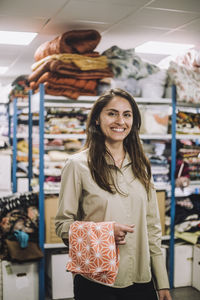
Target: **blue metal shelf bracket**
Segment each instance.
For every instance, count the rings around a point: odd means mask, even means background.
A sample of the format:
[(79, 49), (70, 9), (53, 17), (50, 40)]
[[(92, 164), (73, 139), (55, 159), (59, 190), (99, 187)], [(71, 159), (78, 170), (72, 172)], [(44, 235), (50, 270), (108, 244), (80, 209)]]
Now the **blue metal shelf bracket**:
[(17, 192), (17, 178), (16, 174), (17, 170), (17, 122), (18, 124), (17, 115), (17, 98), (14, 98), (13, 103), (13, 156), (12, 160), (13, 164), (12, 169), (12, 192), (15, 193)]
[(169, 263), (169, 276), (170, 288), (173, 288), (174, 276), (174, 234), (175, 214), (175, 204), (176, 206), (175, 199), (175, 181), (176, 161), (176, 88), (173, 84), (172, 89), (172, 121), (171, 119), (172, 127), (172, 132), (171, 153), (171, 211), (170, 209), (171, 214), (170, 233), (170, 244)]
[(30, 89), (28, 97), (28, 126), (29, 130), (28, 141), (28, 160), (28, 181), (29, 191), (32, 191), (31, 181), (33, 176), (32, 167), (32, 126), (33, 126), (32, 122), (32, 118), (31, 103), (32, 92)]
[[(40, 152), (39, 153), (39, 159), (40, 163), (39, 170), (39, 245), (44, 254), (44, 250), (45, 227), (44, 218), (44, 85), (40, 84), (39, 88), (40, 92), (39, 117), (39, 130), (40, 134), (39, 145)], [(40, 258), (39, 267), (39, 300), (44, 300), (45, 298), (45, 261), (44, 256), (41, 260)]]

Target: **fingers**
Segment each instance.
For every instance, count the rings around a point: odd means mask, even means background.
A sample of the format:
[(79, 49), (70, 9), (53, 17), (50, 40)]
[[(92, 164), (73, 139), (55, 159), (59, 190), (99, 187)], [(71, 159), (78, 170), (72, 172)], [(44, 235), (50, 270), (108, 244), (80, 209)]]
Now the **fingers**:
[(133, 224), (131, 225), (121, 225), (121, 229), (120, 227), (121, 231), (123, 231), (126, 235), (127, 232), (132, 233), (134, 232), (134, 229), (135, 225)]
[(115, 240), (116, 244), (121, 245), (127, 244), (126, 243), (125, 238), (127, 233), (133, 233), (134, 231), (134, 226), (135, 226), (134, 224), (130, 225), (126, 225), (117, 223), (115, 223), (114, 230)]

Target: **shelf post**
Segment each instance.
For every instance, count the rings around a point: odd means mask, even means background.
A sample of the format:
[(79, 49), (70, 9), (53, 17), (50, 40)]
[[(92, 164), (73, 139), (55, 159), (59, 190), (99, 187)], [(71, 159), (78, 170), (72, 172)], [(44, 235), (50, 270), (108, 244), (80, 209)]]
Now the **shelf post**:
[(171, 152), (171, 205), (170, 214), (171, 212), (170, 220), (171, 218), (170, 225), (170, 244), (169, 263), (169, 276), (170, 288), (173, 288), (174, 280), (174, 234), (175, 214), (175, 204), (176, 206), (175, 199), (175, 181), (176, 161), (176, 87), (174, 84), (172, 87), (172, 120), (171, 118), (172, 127), (171, 131), (172, 131)]
[[(39, 245), (44, 255), (44, 231), (45, 227), (44, 218), (44, 85), (40, 83), (39, 90), (40, 99), (39, 104), (39, 130), (40, 134), (39, 141), (39, 160), (40, 164), (39, 169)], [(45, 258), (43, 257), (39, 262), (39, 300), (44, 300), (45, 298)]]
[(17, 98), (14, 98), (13, 103), (13, 155), (12, 160), (13, 164), (12, 169), (12, 192), (15, 193), (17, 192), (17, 178), (16, 174), (17, 170), (17, 122), (18, 124), (17, 115)]
[(28, 126), (29, 130), (28, 141), (28, 174), (28, 181), (29, 191), (33, 191), (32, 190), (31, 182), (33, 174), (32, 173), (32, 124), (32, 119), (31, 102), (32, 92), (33, 91), (29, 90), (28, 99)]
[(11, 139), (12, 141), (11, 136), (11, 122), (10, 107), (10, 103), (11, 105), (10, 101), (10, 99), (7, 105), (7, 109), (8, 123), (8, 131), (9, 145), (11, 145)]

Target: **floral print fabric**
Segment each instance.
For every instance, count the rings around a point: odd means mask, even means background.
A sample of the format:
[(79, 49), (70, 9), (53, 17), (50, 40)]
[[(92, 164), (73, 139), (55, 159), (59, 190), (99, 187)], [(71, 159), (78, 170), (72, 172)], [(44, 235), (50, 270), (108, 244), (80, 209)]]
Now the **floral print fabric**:
[(114, 222), (98, 222), (100, 223), (88, 222), (76, 221), (71, 224), (69, 234), (69, 260), (67, 264), (67, 270), (76, 273), (81, 274), (88, 278), (92, 279), (98, 282), (109, 285), (113, 284), (117, 275), (119, 263), (119, 250), (115, 243), (114, 232)]

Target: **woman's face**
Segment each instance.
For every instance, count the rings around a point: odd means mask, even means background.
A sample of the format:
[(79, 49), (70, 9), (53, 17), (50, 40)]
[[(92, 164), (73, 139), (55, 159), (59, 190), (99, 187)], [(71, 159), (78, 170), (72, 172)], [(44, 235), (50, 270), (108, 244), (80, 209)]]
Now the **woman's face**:
[(123, 142), (123, 141), (127, 136), (130, 132), (132, 127), (133, 121), (133, 115), (132, 108), (130, 104), (127, 99), (117, 96), (115, 96), (102, 110), (100, 114), (99, 119), (97, 122), (100, 126), (103, 133), (105, 137), (105, 141), (108, 143)]

